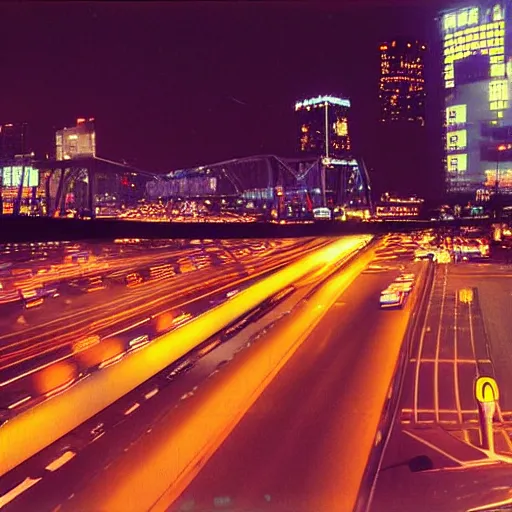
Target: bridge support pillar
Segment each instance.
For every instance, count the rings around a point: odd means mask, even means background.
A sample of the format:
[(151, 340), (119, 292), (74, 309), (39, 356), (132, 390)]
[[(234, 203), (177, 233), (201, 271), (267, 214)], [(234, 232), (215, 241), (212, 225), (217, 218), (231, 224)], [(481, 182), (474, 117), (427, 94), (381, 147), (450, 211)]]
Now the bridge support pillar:
[(87, 170), (88, 177), (87, 198), (87, 205), (90, 212), (91, 218), (94, 219), (96, 214), (94, 206), (94, 190), (95, 174), (95, 170), (92, 164)]
[(55, 200), (54, 212), (60, 212), (61, 208), (62, 200), (62, 195), (64, 187), (66, 170), (63, 166), (60, 170), (59, 182), (56, 195)]

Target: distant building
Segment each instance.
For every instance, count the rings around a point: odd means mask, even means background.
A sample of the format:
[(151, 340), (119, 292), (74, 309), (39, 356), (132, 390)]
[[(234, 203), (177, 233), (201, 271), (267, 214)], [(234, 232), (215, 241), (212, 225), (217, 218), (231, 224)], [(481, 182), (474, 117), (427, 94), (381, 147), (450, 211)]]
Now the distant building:
[(0, 125), (0, 159), (12, 159), (18, 155), (24, 155), (28, 153), (27, 140), (27, 123), (9, 123), (7, 124)]
[(404, 121), (418, 123), (422, 126), (425, 122), (425, 87), (424, 58), (426, 45), (416, 40), (396, 39), (380, 45), (380, 75), (379, 96), (381, 113), (380, 120), (386, 123), (398, 121)]
[(419, 218), (424, 202), (422, 198), (414, 197), (396, 197), (386, 193), (382, 195), (381, 200), (376, 205), (375, 213), (378, 218), (389, 219), (396, 219)]
[(348, 118), (350, 107), (349, 99), (330, 96), (319, 96), (296, 102), (295, 109), (297, 115), (299, 131), (298, 135), (300, 152), (305, 155), (313, 157), (342, 158), (351, 153), (351, 144)]
[(512, 4), (511, 0), (503, 0), (490, 3), (482, 0), (469, 3), (464, 7), (443, 11), (440, 17), (440, 29), (442, 34), (446, 117), (445, 160), (446, 187), (448, 192), (485, 195), (482, 190), (512, 194), (512, 110), (511, 106), (512, 54)]
[(414, 39), (395, 38), (379, 46), (379, 122), (376, 128), (370, 164), (373, 170), (372, 178), (376, 192), (392, 191), (400, 195), (423, 194), (432, 181), (433, 159), (426, 126), (426, 105), (425, 68), (426, 45)]
[(56, 160), (67, 160), (79, 157), (93, 157), (96, 153), (96, 146), (94, 118), (84, 119), (86, 118), (78, 118), (77, 123), (75, 127), (64, 128), (56, 132)]

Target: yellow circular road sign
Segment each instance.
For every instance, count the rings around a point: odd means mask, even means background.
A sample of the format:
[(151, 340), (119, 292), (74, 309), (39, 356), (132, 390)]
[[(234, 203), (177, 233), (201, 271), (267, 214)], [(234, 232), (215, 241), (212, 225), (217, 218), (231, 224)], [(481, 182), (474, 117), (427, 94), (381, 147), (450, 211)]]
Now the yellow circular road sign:
[(475, 396), (477, 400), (481, 403), (485, 403), (494, 402), (498, 401), (499, 397), (499, 391), (498, 386), (496, 382), (493, 378), (489, 377), (480, 377), (476, 379), (475, 388)]

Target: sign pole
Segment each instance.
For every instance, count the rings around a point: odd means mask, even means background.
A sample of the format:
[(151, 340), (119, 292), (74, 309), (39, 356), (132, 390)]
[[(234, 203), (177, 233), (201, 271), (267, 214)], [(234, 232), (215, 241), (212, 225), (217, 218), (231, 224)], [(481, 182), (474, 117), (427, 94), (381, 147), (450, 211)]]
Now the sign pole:
[(491, 452), (495, 453), (494, 441), (493, 424), (493, 417), (495, 412), (496, 406), (496, 402), (487, 402), (483, 403), (479, 403), (479, 419), (481, 434), (482, 444), (482, 448)]
[(487, 450), (493, 454), (495, 453), (493, 424), (493, 419), (496, 409), (496, 405), (499, 398), (499, 390), (496, 382), (493, 378), (487, 377), (478, 377), (475, 383), (475, 397), (478, 403), (480, 429), (483, 449)]

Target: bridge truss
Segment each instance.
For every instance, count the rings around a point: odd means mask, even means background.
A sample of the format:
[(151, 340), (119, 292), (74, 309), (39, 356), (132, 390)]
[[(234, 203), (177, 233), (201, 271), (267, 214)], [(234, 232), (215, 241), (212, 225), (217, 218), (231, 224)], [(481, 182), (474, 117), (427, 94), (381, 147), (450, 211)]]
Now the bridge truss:
[(335, 208), (364, 208), (372, 210), (370, 181), (364, 162), (359, 159), (334, 160), (330, 159), (298, 159), (282, 158), (275, 155), (255, 155), (173, 172), (167, 175), (158, 177), (146, 185), (147, 196), (151, 199), (178, 200), (224, 199), (250, 204), (255, 210), (278, 208), (282, 208), (292, 204), (301, 208), (312, 208), (324, 206)]

